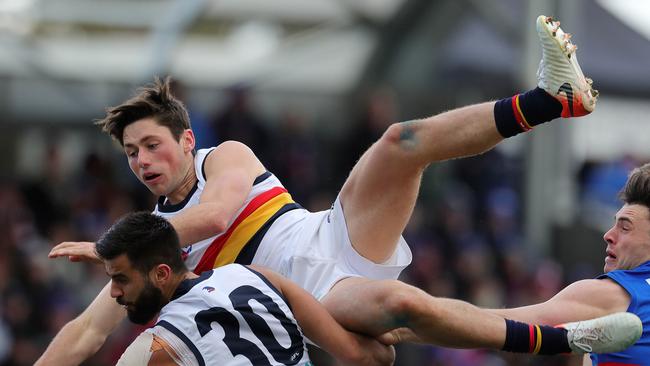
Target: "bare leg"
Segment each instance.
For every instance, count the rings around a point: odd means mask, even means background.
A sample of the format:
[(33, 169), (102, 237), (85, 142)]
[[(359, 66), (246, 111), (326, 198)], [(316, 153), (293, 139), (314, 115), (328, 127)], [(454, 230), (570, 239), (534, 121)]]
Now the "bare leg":
[(361, 278), (348, 278), (339, 282), (321, 302), (341, 325), (350, 330), (374, 336), (383, 334), (391, 330), (403, 327), (409, 328), (413, 336), (407, 331), (399, 333), (407, 336), (409, 341), (416, 341), (448, 347), (459, 348), (486, 348), (501, 349), (505, 343), (506, 329), (504, 318), (480, 309), (468, 303), (457, 300), (433, 297), (419, 289), (396, 280), (384, 280), (378, 281)]
[(352, 245), (363, 256), (377, 263), (383, 262), (391, 256), (395, 249), (396, 244), (410, 217), (417, 198), (423, 170), (430, 163), (449, 159), (478, 154), (490, 149), (503, 139), (496, 129), (493, 113), (494, 102), (488, 102), (446, 112), (426, 119), (393, 124), (375, 144), (366, 151), (352, 170), (341, 191), (340, 196)]

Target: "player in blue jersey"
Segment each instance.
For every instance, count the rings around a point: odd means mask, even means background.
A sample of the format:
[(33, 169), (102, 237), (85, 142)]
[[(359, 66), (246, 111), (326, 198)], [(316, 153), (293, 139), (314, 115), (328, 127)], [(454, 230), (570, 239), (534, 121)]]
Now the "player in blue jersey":
[(621, 352), (592, 355), (590, 360), (585, 356), (585, 365), (603, 366), (646, 365), (650, 364), (650, 164), (646, 164), (633, 170), (620, 194), (623, 205), (616, 214), (614, 225), (604, 235), (606, 255), (604, 269), (605, 273), (597, 278), (578, 281), (568, 286), (546, 302), (514, 309), (494, 310), (501, 315), (522, 321), (546, 324), (556, 324), (601, 316), (621, 311), (635, 313), (643, 322), (643, 331), (641, 337), (634, 345)]
[(332, 317), (318, 301), (294, 283), (265, 268), (231, 264), (197, 275), (189, 271), (182, 258), (178, 237), (172, 225), (165, 218), (145, 212), (128, 214), (112, 226), (97, 243), (97, 252), (104, 261), (107, 273), (112, 279), (110, 295), (126, 309), (130, 320), (135, 323), (146, 324), (158, 315), (155, 326), (142, 333), (125, 352), (117, 364), (121, 366), (202, 365), (236, 366), (241, 365), (287, 365), (310, 366), (304, 335), (344, 363), (354, 365), (391, 365), (394, 359), (394, 350), (374, 339), (346, 331)]

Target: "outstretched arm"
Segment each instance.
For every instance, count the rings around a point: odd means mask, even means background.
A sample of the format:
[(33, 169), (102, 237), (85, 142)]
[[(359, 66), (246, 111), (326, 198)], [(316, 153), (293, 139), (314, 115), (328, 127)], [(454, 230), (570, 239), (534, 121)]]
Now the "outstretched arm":
[(53, 365), (62, 366), (79, 364), (95, 353), (103, 344), (107, 337), (126, 315), (125, 310), (110, 297), (110, 281), (85, 311), (62, 328), (52, 341), (44, 353), (34, 365), (38, 366)]
[(338, 323), (334, 319), (320, 303), (312, 296), (293, 282), (266, 268), (250, 266), (263, 274), (286, 298), (291, 307), (294, 315), (305, 335), (323, 349), (346, 364), (359, 365), (390, 365), (394, 360), (394, 351), (392, 346), (387, 346), (374, 339), (347, 331)]
[(627, 311), (630, 301), (630, 297), (626, 290), (610, 279), (589, 279), (575, 282), (568, 286), (546, 302), (517, 308), (505, 309), (492, 309), (491, 311), (507, 318), (529, 323), (555, 325), (594, 318), (614, 313)]
[[(253, 185), (255, 178), (265, 172), (265, 168), (250, 149), (244, 144), (233, 141), (228, 141), (221, 144), (208, 155), (204, 166), (207, 179), (199, 204), (189, 207), (170, 219), (180, 238), (181, 246), (187, 246), (215, 235), (224, 231), (229, 223), (233, 220), (236, 213), (243, 205)], [(95, 254), (95, 242), (62, 242), (53, 248), (49, 254), (49, 258), (66, 257), (72, 262), (83, 261), (101, 262)]]

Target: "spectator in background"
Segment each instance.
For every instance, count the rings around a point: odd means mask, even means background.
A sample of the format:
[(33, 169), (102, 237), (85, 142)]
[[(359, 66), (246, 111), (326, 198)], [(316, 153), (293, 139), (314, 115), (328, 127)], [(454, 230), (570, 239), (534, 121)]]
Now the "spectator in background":
[(364, 102), (358, 120), (353, 125), (352, 130), (345, 134), (345, 138), (342, 144), (342, 153), (339, 154), (340, 161), (338, 165), (337, 176), (341, 177), (341, 183), (361, 156), (374, 142), (378, 140), (390, 125), (399, 119), (398, 117), (399, 109), (395, 94), (390, 88), (382, 87), (371, 91)]
[(620, 203), (616, 199), (617, 193), (626, 182), (629, 172), (638, 164), (637, 160), (630, 156), (624, 156), (624, 157), (610, 161), (601, 162), (585, 165), (582, 175), (582, 192), (581, 196), (582, 204), (582, 209), (592, 213), (582, 220), (598, 229), (603, 229), (607, 228)]
[(173, 79), (171, 85), (173, 95), (184, 103), (190, 118), (192, 124), (192, 128), (195, 134), (197, 140), (196, 147), (197, 149), (206, 148), (214, 145), (219, 139), (209, 117), (195, 105), (189, 95), (187, 86), (183, 82), (178, 79)]
[(314, 134), (310, 133), (308, 123), (303, 114), (295, 110), (287, 110), (283, 115), (274, 134), (274, 148), (270, 155), (269, 171), (273, 171), (282, 181), (297, 202), (303, 202), (308, 203), (311, 196), (320, 189), (319, 182), (321, 177), (319, 155), (320, 146)]
[(222, 110), (216, 113), (212, 121), (212, 129), (216, 132), (217, 140), (212, 142), (209, 146), (215, 146), (217, 142), (223, 142), (229, 140), (239, 141), (247, 145), (259, 156), (268, 156), (271, 146), (270, 134), (267, 129), (264, 123), (252, 107), (250, 101), (251, 90), (249, 86), (243, 84), (239, 84), (231, 87), (228, 91), (228, 101)]

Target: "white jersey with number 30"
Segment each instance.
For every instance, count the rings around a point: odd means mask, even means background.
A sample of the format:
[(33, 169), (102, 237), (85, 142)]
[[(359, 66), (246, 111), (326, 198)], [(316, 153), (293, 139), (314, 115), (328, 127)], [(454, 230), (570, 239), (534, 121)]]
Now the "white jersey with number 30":
[(303, 334), (284, 298), (272, 284), (261, 274), (249, 268), (235, 264), (204, 272), (199, 278), (183, 281), (168, 304), (162, 309), (156, 326), (146, 331), (161, 338), (172, 347), (178, 357), (177, 362), (182, 365), (310, 365)]

